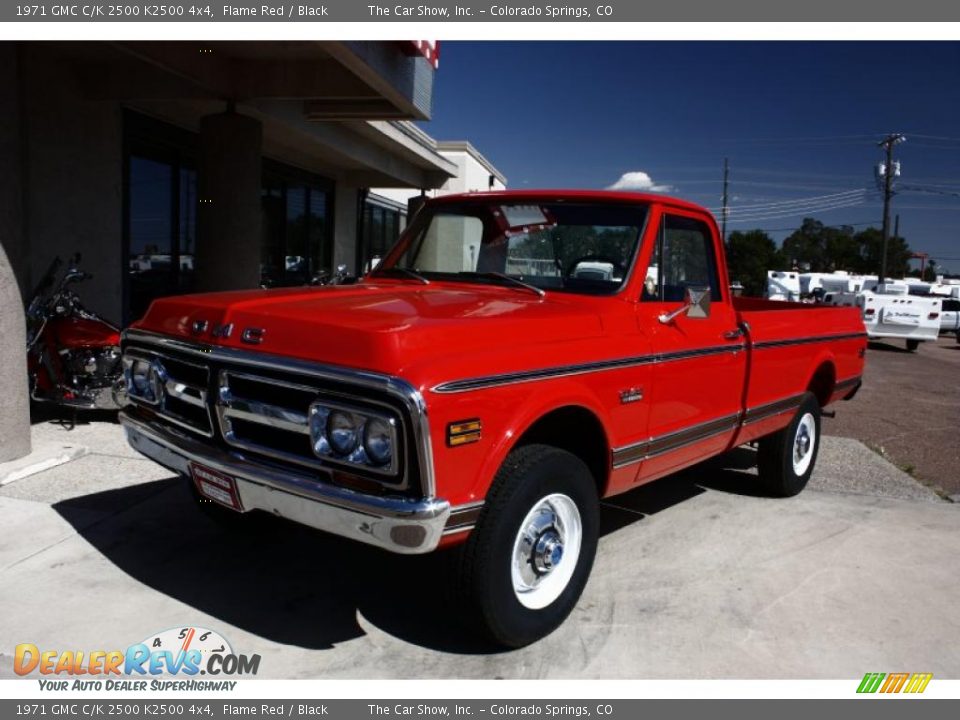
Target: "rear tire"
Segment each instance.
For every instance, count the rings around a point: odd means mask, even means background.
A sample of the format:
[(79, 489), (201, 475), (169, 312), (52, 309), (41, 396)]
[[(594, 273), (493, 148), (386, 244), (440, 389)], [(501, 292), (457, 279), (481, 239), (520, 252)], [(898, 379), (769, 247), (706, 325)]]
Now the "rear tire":
[(786, 428), (760, 439), (758, 445), (758, 467), (760, 482), (770, 495), (777, 497), (790, 497), (796, 495), (805, 488), (814, 469), (819, 449), (821, 415), (819, 403), (813, 393), (806, 392), (794, 417)]
[(470, 623), (498, 645), (519, 648), (542, 638), (558, 627), (574, 608), (586, 584), (595, 557), (599, 528), (599, 505), (595, 481), (585, 464), (573, 454), (550, 446), (536, 444), (521, 447), (509, 455), (495, 477), (482, 512), (463, 549), (458, 570), (458, 593)]
[(918, 348), (920, 344), (920, 341), (915, 339), (906, 339), (906, 349), (911, 352), (915, 352)]

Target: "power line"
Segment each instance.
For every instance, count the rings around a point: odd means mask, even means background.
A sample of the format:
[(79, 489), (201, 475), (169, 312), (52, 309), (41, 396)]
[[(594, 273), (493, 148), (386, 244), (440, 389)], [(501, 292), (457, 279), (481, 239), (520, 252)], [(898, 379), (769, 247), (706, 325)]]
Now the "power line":
[[(850, 223), (838, 223), (827, 225), (823, 225), (824, 228), (839, 228), (856, 227), (875, 226), (875, 221), (864, 221), (866, 222)], [(752, 228), (752, 230), (758, 230), (769, 233), (795, 231), (799, 229), (796, 225), (791, 227), (771, 228)]]
[(941, 136), (935, 135), (929, 135), (923, 134), (911, 133), (911, 136), (917, 138), (937, 140), (945, 141), (956, 142), (960, 143), (960, 137)]
[(843, 207), (850, 207), (865, 204), (868, 200), (876, 198), (874, 193), (862, 193), (864, 194), (837, 198), (830, 200), (783, 206), (760, 208), (753, 210), (745, 210), (728, 218), (730, 222), (740, 222), (779, 217), (788, 217), (806, 214), (813, 214)]
[(830, 135), (822, 136), (818, 136), (747, 138), (719, 138), (717, 142), (744, 143), (771, 144), (787, 143), (810, 142), (834, 142), (858, 140), (865, 141), (876, 141), (876, 139), (883, 136), (883, 133), (874, 133), (872, 134)]
[(759, 220), (793, 217), (804, 215), (811, 215), (843, 208), (858, 206), (863, 204), (863, 199), (857, 199), (849, 202), (839, 203), (827, 205), (794, 209), (783, 211), (760, 213), (731, 218), (730, 222), (737, 224)]
[(945, 196), (960, 197), (960, 192), (947, 191), (933, 188), (928, 188), (917, 186), (909, 186), (905, 185), (900, 187), (904, 191), (915, 192)]
[(730, 208), (731, 212), (745, 211), (755, 209), (759, 210), (798, 205), (804, 205), (815, 204), (821, 202), (831, 202), (845, 198), (868, 193), (866, 188), (862, 188), (854, 190), (791, 200), (772, 201), (763, 203), (758, 203), (746, 205), (737, 205)]

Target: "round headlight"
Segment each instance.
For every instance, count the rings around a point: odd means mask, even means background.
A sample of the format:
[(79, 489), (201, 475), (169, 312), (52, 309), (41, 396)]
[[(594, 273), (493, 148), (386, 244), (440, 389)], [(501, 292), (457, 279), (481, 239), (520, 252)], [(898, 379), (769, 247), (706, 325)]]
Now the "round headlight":
[(327, 420), (327, 437), (332, 448), (338, 455), (348, 455), (356, 449), (359, 443), (359, 427), (352, 414), (338, 410), (330, 413)]
[(164, 368), (156, 361), (138, 360), (133, 361), (128, 371), (128, 392), (133, 396), (154, 404), (159, 402), (162, 392), (163, 386), (166, 381), (166, 374)]
[(133, 364), (131, 370), (132, 388), (137, 395), (143, 395), (147, 390), (149, 386), (149, 376), (150, 366), (148, 362), (136, 360)]
[(371, 418), (367, 421), (364, 431), (363, 443), (368, 459), (375, 465), (388, 465), (392, 458), (392, 430), (390, 424), (385, 420), (378, 418)]

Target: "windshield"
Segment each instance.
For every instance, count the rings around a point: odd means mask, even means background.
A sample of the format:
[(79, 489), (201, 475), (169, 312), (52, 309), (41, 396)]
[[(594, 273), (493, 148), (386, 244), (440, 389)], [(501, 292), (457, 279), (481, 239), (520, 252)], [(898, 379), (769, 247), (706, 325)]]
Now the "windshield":
[(491, 202), (468, 202), (425, 209), (416, 219), (397, 247), (374, 273), (427, 281), (435, 279), (503, 284), (520, 287), (522, 283), (544, 290), (594, 294), (609, 294), (617, 291), (625, 281), (634, 258), (647, 213), (647, 206), (550, 202)]

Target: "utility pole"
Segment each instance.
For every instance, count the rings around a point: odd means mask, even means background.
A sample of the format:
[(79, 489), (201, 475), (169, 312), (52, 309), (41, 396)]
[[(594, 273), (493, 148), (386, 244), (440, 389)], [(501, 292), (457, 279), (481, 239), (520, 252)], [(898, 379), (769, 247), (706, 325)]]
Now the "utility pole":
[(877, 145), (885, 150), (885, 164), (881, 165), (880, 172), (880, 177), (883, 181), (883, 189), (884, 197), (882, 230), (883, 242), (880, 273), (877, 283), (881, 284), (885, 282), (887, 271), (887, 255), (890, 233), (890, 204), (893, 193), (893, 180), (895, 175), (899, 174), (894, 165), (893, 156), (893, 147), (906, 140), (904, 135), (898, 133), (888, 135)]
[(725, 245), (727, 236), (726, 230), (729, 211), (728, 200), (728, 187), (729, 171), (728, 158), (724, 158), (724, 165), (723, 186), (722, 207), (722, 239)]

